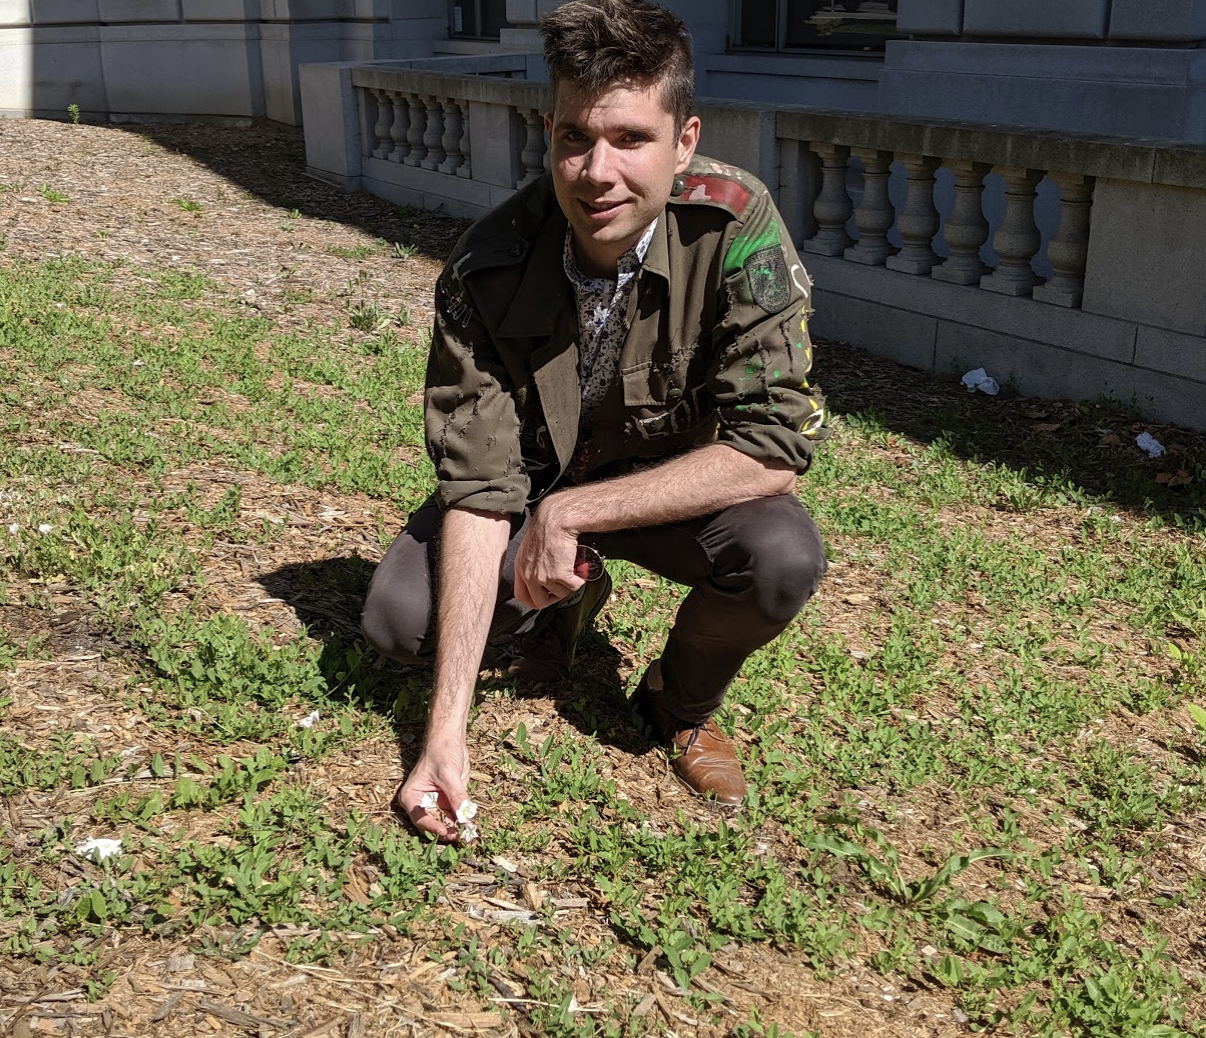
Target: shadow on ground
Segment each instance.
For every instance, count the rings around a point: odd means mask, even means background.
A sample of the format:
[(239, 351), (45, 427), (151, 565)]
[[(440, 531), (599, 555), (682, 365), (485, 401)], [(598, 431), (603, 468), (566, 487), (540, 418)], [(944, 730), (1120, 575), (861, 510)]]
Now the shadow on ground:
[(166, 149), (186, 155), (269, 205), (282, 209), (282, 217), (294, 210), (307, 217), (334, 221), (354, 227), (391, 245), (400, 243), (442, 263), (466, 222), (426, 212), (409, 210), (367, 193), (345, 193), (306, 174), (303, 131), (263, 120), (243, 129), (205, 121), (118, 124), (115, 128), (145, 138)]
[[(1010, 469), (1036, 485), (1084, 491), (1110, 507), (1148, 515), (1173, 523), (1206, 528), (1206, 435), (1142, 420), (1116, 404), (1045, 400), (1015, 396), (1006, 389), (997, 397), (967, 392), (956, 376), (912, 370), (843, 343), (817, 343), (815, 378), (825, 391), (830, 411), (868, 427), (924, 444), (941, 442), (956, 456)], [(1135, 444), (1138, 434), (1149, 431), (1167, 450), (1161, 458), (1150, 458)]]
[[(377, 709), (391, 716), (407, 768), (417, 753), (413, 726), (425, 719), (431, 688), (431, 669), (427, 666), (405, 666), (379, 657), (367, 645), (360, 630), (360, 615), (375, 565), (354, 555), (291, 564), (260, 576), (259, 582), (269, 595), (286, 603), (323, 647), (318, 666), (333, 688), (355, 675), (358, 693), (374, 703)], [(647, 751), (651, 744), (632, 722), (621, 676), (623, 661), (620, 652), (595, 630), (582, 637), (572, 679), (518, 688), (501, 673), (481, 684), (480, 695), (501, 694), (532, 705), (544, 702), (582, 733), (596, 736), (600, 742), (637, 755)]]

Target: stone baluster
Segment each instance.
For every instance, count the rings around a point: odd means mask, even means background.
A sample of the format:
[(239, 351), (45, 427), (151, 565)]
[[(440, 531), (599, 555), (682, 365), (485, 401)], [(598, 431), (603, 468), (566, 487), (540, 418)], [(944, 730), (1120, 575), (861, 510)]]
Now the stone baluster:
[(463, 134), (461, 108), (454, 98), (442, 99), (444, 133), (441, 143), (446, 156), (438, 168), (442, 173), (455, 175), (460, 166), (465, 162), (461, 146)]
[(1034, 289), (1033, 296), (1037, 300), (1067, 307), (1079, 307), (1082, 301), (1088, 250), (1090, 227), (1090, 210), (1095, 182), (1094, 178), (1075, 173), (1054, 172), (1049, 174), (1061, 189), (1061, 217), (1057, 234), (1048, 241), (1048, 256), (1054, 269), (1053, 275), (1045, 284)]
[(463, 161), (456, 171), (457, 176), (465, 178), (472, 179), (471, 144), (471, 125), (469, 104), (466, 102), (460, 106), (462, 117), (462, 135), (460, 145)]
[(899, 157), (907, 175), (907, 191), (905, 204), (897, 216), (897, 229), (903, 241), (900, 251), (894, 256), (888, 258), (885, 265), (890, 269), (916, 275), (927, 275), (938, 260), (931, 244), (939, 228), (939, 215), (934, 202), (934, 174), (940, 162), (938, 158), (920, 155), (903, 155)]
[(393, 102), (389, 93), (383, 90), (370, 91), (376, 102), (377, 108), (377, 117), (373, 130), (376, 143), (372, 151), (372, 156), (385, 159), (393, 149), (393, 143), (390, 133), (393, 120)]
[(850, 153), (862, 161), (864, 173), (864, 188), (862, 200), (853, 215), (860, 235), (856, 244), (845, 250), (844, 256), (846, 260), (867, 265), (882, 265), (897, 249), (888, 241), (887, 234), (895, 221), (895, 212), (888, 195), (888, 184), (893, 156), (891, 152), (860, 148), (853, 148)]
[(538, 178), (544, 171), (544, 157), (546, 152), (542, 114), (536, 109), (521, 109), (520, 114), (525, 123), (526, 137), (520, 158), (525, 173), (518, 182), (516, 187), (522, 187)]
[(412, 94), (408, 99), (410, 114), (407, 138), (410, 148), (404, 159), (404, 163), (409, 166), (420, 166), (427, 150), (424, 142), (427, 117), (426, 109), (422, 98)]
[(811, 141), (809, 147), (821, 159), (822, 187), (813, 205), (813, 213), (818, 226), (817, 234), (801, 244), (805, 252), (829, 256), (842, 256), (852, 241), (845, 228), (853, 209), (846, 183), (849, 147)]
[(988, 237), (989, 225), (983, 214), (984, 178), (991, 169), (991, 164), (967, 161), (947, 162), (947, 168), (953, 173), (955, 196), (953, 208), (943, 227), (944, 236), (950, 248), (950, 255), (943, 263), (932, 270), (931, 275), (936, 280), (959, 285), (977, 285), (988, 270), (980, 257), (981, 250)]
[(1005, 211), (1003, 219), (993, 239), (993, 246), (1000, 259), (996, 271), (983, 277), (980, 282), (981, 288), (1011, 296), (1029, 296), (1039, 279), (1033, 272), (1031, 261), (1041, 245), (1041, 237), (1034, 218), (1034, 205), (1037, 186), (1043, 175), (1041, 171), (1017, 167), (999, 167), (995, 170), (1005, 181)]
[(443, 146), (444, 128), (444, 108), (438, 98), (428, 97), (423, 99), (427, 112), (427, 121), (423, 141), (427, 151), (421, 163), (422, 168), (436, 171), (447, 157)]
[(402, 163), (411, 148), (407, 137), (410, 119), (410, 109), (404, 94), (391, 93), (391, 102), (393, 109), (393, 118), (390, 130), (390, 137), (393, 143), (392, 149), (387, 156), (390, 161), (397, 163)]

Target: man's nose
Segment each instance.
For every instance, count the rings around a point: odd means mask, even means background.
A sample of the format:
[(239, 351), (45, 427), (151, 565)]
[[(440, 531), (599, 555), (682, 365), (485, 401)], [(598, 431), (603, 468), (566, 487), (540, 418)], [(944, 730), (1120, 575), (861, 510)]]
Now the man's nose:
[(592, 146), (586, 156), (582, 171), (584, 178), (594, 183), (610, 183), (614, 178), (614, 154), (608, 144), (603, 141), (597, 141)]

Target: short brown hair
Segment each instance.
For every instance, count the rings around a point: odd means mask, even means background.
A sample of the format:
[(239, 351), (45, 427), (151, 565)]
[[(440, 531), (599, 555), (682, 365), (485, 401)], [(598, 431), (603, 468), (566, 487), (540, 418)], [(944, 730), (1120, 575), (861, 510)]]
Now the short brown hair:
[(595, 97), (617, 86), (630, 83), (642, 85), (661, 84), (665, 109), (675, 117), (676, 130), (680, 130), (692, 113), (694, 88), (694, 72), (691, 37), (685, 23), (670, 11), (647, 0), (570, 0), (545, 17), (539, 25), (554, 98), (562, 83)]

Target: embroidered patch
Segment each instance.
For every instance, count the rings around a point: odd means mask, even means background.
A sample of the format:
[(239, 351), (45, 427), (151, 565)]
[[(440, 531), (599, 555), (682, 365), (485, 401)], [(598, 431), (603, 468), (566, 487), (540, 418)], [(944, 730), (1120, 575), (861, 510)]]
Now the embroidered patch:
[(717, 177), (702, 177), (694, 175), (686, 175), (675, 179), (676, 197), (681, 196), (683, 201), (708, 201), (726, 206), (739, 216), (743, 214), (752, 196), (751, 192), (742, 185), (731, 180)]
[(786, 307), (791, 298), (790, 277), (781, 247), (777, 244), (763, 248), (752, 254), (746, 259), (744, 266), (753, 299), (768, 314), (778, 313)]

